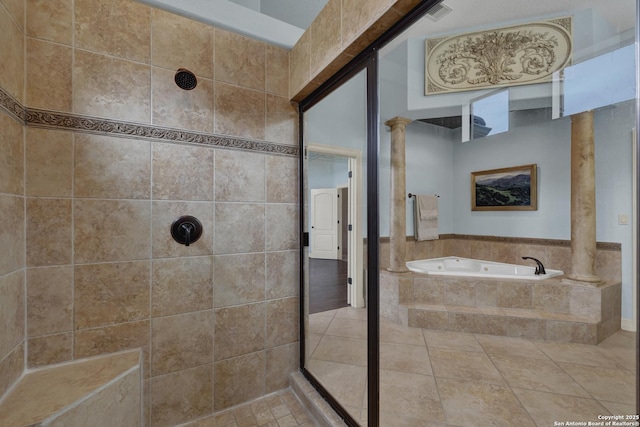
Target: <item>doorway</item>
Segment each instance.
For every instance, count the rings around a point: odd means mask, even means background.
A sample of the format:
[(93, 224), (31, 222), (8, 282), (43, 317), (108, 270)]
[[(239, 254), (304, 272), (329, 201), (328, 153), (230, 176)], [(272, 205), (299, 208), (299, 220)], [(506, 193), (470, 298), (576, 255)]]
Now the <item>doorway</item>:
[(310, 245), (308, 258), (310, 275), (309, 288), (309, 314), (350, 306), (354, 308), (364, 308), (363, 262), (362, 251), (363, 244), (361, 221), (362, 217), (361, 202), (362, 185), (361, 178), (361, 151), (322, 144), (308, 143), (306, 154), (309, 195), (309, 227)]

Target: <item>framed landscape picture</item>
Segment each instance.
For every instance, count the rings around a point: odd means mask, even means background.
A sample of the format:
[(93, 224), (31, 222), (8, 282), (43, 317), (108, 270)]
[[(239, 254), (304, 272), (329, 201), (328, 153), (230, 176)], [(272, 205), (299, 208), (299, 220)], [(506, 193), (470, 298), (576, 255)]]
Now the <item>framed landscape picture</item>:
[(473, 211), (525, 210), (537, 210), (537, 187), (536, 178), (537, 164), (531, 164), (520, 166), (481, 171), (471, 173), (471, 203)]

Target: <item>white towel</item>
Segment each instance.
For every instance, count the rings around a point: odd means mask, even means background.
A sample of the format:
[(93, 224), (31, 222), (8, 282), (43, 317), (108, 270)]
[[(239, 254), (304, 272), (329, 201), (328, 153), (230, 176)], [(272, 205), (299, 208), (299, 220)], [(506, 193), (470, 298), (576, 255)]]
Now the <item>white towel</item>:
[(416, 240), (422, 241), (425, 240), (434, 240), (439, 239), (438, 228), (438, 208), (437, 204), (438, 200), (437, 196), (433, 195), (415, 195), (414, 212), (414, 233)]

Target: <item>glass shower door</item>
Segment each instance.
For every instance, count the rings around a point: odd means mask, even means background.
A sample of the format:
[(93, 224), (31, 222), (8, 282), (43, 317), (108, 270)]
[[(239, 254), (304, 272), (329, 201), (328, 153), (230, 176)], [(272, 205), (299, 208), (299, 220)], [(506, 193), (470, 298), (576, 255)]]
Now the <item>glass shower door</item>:
[(304, 313), (304, 368), (345, 410), (347, 417), (363, 425), (362, 417), (366, 415), (367, 361), (367, 311), (365, 298), (366, 224), (367, 97), (366, 92), (366, 69), (352, 77), (333, 92), (304, 112), (303, 167), (303, 229), (308, 237), (308, 246), (303, 248)]

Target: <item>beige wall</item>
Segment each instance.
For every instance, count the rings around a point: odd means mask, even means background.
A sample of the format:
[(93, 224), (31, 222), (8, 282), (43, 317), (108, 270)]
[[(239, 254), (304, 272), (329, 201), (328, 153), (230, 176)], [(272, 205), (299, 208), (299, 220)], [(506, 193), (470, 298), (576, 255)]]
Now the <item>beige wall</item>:
[[(24, 211), (24, 127), (18, 120), (0, 111), (0, 326), (0, 393), (0, 397), (21, 374), (24, 368), (25, 308), (25, 242)], [(18, 2), (3, 0), (0, 6), (0, 50), (3, 54), (0, 63), (0, 84), (12, 97), (22, 100), (24, 84), (23, 46), (24, 40), (22, 12)]]
[[(5, 326), (0, 337), (0, 392), (23, 370), (22, 342), (26, 339), (28, 368), (141, 346), (145, 352), (146, 422), (155, 426), (178, 424), (288, 386), (288, 375), (298, 367), (298, 157), (157, 140), (22, 126), (0, 109), (0, 212), (3, 219), (0, 229), (0, 318)], [(84, 116), (297, 146), (297, 112), (288, 99), (288, 51), (126, 0), (0, 0), (0, 51), (10, 53), (0, 64), (0, 87), (28, 108)], [(204, 224), (203, 238), (187, 248), (170, 239), (170, 222), (183, 213), (197, 216)], [(198, 86), (190, 92), (179, 90), (173, 82), (173, 74), (182, 66), (198, 75)], [(20, 67), (26, 52), (26, 71)]]

